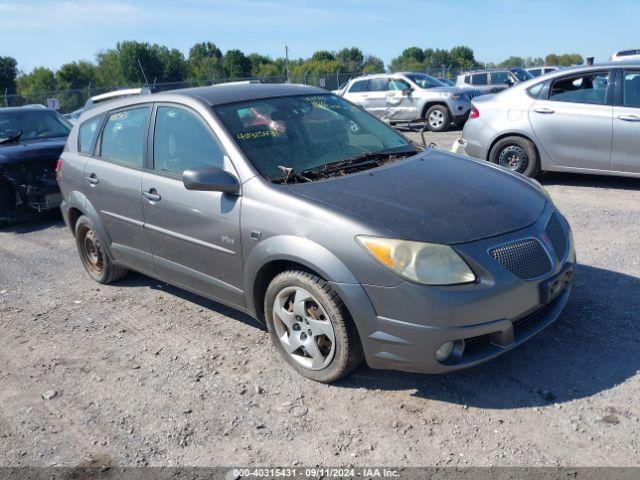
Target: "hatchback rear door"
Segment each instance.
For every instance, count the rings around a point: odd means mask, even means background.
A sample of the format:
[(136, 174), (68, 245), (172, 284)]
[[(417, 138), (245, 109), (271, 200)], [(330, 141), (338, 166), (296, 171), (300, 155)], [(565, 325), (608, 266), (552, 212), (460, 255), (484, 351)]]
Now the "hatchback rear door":
[(640, 173), (640, 69), (627, 69), (619, 72), (621, 81), (617, 82), (620, 87), (617, 93), (616, 104), (613, 111), (613, 137), (612, 160), (612, 170), (623, 172)]
[(528, 113), (533, 130), (544, 150), (554, 163), (566, 167), (587, 169), (606, 170), (610, 169), (613, 114), (613, 84), (610, 70), (605, 69), (601, 71), (592, 71), (573, 74), (553, 79), (550, 84), (547, 97), (536, 100)]

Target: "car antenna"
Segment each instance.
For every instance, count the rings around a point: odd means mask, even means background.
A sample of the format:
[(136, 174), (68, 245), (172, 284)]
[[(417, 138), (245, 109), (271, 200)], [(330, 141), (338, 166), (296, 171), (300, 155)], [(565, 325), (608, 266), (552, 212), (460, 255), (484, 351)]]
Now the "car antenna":
[(137, 62), (144, 78), (147, 88), (150, 88), (150, 86), (144, 70), (140, 61), (138, 57)]

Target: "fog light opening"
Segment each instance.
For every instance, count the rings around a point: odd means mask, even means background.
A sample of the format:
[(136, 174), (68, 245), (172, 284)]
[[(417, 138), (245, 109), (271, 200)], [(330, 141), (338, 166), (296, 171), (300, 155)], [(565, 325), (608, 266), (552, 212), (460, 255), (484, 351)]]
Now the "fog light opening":
[(464, 351), (464, 340), (458, 340), (454, 341), (451, 341), (444, 343), (437, 349), (435, 353), (435, 357), (438, 362), (445, 362), (451, 358), (454, 357), (458, 358), (461, 357)]

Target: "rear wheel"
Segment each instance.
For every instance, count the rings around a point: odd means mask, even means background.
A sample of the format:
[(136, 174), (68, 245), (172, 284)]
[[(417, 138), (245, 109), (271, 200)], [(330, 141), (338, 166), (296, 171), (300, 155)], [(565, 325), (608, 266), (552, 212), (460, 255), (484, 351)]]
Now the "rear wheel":
[(363, 363), (363, 352), (357, 331), (346, 307), (329, 283), (312, 273), (298, 270), (290, 270), (277, 275), (268, 287), (265, 297), (265, 317), (272, 340), (281, 355), (298, 373), (312, 380), (327, 383), (333, 382), (343, 377)]
[(495, 144), (490, 153), (489, 158), (491, 162), (499, 165), (509, 170), (517, 172), (532, 178), (538, 175), (540, 171), (539, 166), (539, 158), (534, 144), (530, 141), (521, 137), (514, 136), (504, 138), (500, 140)]
[(440, 132), (445, 130), (449, 126), (451, 119), (449, 112), (446, 106), (442, 105), (434, 105), (428, 109), (426, 113), (425, 118), (427, 129), (433, 132)]
[(103, 243), (88, 217), (82, 215), (77, 221), (75, 230), (76, 242), (79, 254), (84, 267), (91, 277), (99, 283), (106, 284), (116, 281), (124, 277), (127, 273), (126, 269), (114, 265), (104, 250)]

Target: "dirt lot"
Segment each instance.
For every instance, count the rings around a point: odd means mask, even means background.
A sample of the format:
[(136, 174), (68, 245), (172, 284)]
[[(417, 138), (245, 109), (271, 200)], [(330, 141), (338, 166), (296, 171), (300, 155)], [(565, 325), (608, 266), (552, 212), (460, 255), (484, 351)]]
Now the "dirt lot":
[[(570, 465), (640, 466), (640, 181), (547, 174), (541, 179), (573, 226), (580, 263), (573, 298), (559, 321), (523, 347), (483, 367), (445, 376), (425, 376), (361, 369), (339, 385), (325, 386), (301, 379), (280, 361), (263, 328), (251, 318), (135, 273), (116, 285), (103, 287), (91, 282), (80, 265), (71, 235), (58, 218), (0, 230), (0, 465), (200, 465), (417, 465)], [(448, 149), (458, 132), (428, 137)]]

